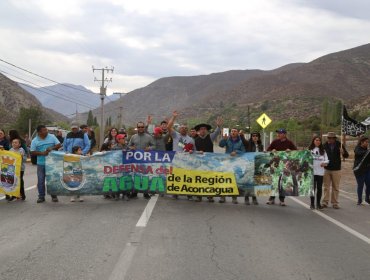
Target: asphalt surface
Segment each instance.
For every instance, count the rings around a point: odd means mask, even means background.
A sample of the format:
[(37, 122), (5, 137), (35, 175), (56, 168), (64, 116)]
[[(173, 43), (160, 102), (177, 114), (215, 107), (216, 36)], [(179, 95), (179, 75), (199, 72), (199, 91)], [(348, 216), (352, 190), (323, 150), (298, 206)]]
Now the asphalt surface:
[[(44, 204), (36, 204), (37, 192), (35, 187), (26, 192), (27, 198), (25, 202), (0, 200), (1, 225), (0, 230), (0, 279), (105, 279), (109, 280), (122, 279), (308, 279), (370, 279), (370, 206), (356, 206), (353, 181), (344, 179), (343, 194), (340, 198), (340, 210), (329, 208), (321, 211), (322, 215), (306, 208), (295, 200), (287, 198), (287, 207), (265, 205), (267, 198), (261, 197), (259, 206), (245, 206), (241, 197), (238, 205), (232, 204), (229, 198), (226, 204), (202, 202), (198, 203), (182, 198), (176, 201), (169, 197), (156, 197), (151, 199), (152, 213), (147, 201), (141, 197), (130, 201), (110, 201), (97, 196), (85, 198), (84, 202), (71, 203), (68, 197), (60, 197), (60, 202), (52, 203), (49, 196)], [(27, 188), (36, 184), (36, 172), (33, 166), (27, 165), (25, 180)], [(298, 198), (307, 205), (310, 198)], [(144, 224), (138, 223), (141, 218), (147, 219)]]

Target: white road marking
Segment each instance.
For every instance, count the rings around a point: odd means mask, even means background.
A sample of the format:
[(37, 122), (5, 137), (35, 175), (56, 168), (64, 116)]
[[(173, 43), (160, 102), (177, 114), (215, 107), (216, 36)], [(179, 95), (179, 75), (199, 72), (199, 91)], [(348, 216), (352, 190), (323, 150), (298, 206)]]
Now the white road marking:
[(158, 199), (158, 195), (151, 197), (137, 223), (135, 229), (131, 233), (129, 237), (128, 242), (124, 248), (116, 264), (113, 269), (111, 274), (108, 280), (124, 280), (127, 272), (130, 267), (137, 249), (140, 244), (141, 237), (144, 231), (144, 229), (147, 225), (152, 213), (156, 203)]
[(151, 216), (153, 210), (158, 198), (158, 195), (154, 196), (152, 196), (144, 210), (141, 216), (136, 225), (136, 227), (146, 227), (147, 224)]
[[(37, 187), (37, 185), (32, 185), (34, 186), (31, 186), (25, 189), (25, 191), (28, 191), (33, 189)], [(3, 197), (0, 197), (0, 201), (1, 200), (5, 199), (5, 196), (1, 196)]]
[(343, 190), (340, 190), (339, 193), (343, 192), (344, 193), (352, 195), (357, 195), (357, 193), (348, 192)]
[[(312, 212), (320, 216), (330, 222), (341, 228), (349, 233), (365, 242), (369, 245), (370, 245), (370, 238), (369, 238), (362, 234), (358, 232), (344, 224), (327, 215), (320, 211), (314, 210)], [(310, 209), (310, 206), (294, 197), (290, 197), (290, 199), (291, 199), (297, 203), (308, 209)]]

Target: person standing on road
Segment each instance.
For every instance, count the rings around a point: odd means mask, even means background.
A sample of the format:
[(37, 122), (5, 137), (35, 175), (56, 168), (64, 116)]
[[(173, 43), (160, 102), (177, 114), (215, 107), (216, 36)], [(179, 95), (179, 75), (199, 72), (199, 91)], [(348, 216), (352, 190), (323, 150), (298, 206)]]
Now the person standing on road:
[[(287, 138), (286, 133), (287, 135), (287, 133), (286, 129), (282, 128), (277, 130), (276, 131), (277, 135), (277, 139), (274, 140), (267, 149), (267, 151), (275, 152), (278, 151), (286, 151), (297, 150), (297, 149), (293, 142)], [(282, 206), (286, 206), (285, 201), (285, 195), (281, 193), (279, 195), (280, 205)], [(270, 197), (267, 203), (269, 205), (275, 204), (275, 196), (270, 196)]]
[[(49, 134), (47, 129), (45, 125), (39, 125), (36, 129), (38, 135), (32, 140), (31, 145), (31, 155), (37, 156), (37, 177), (38, 183), (37, 181), (38, 193), (38, 198), (37, 203), (41, 203), (45, 201), (45, 178), (46, 180), (45, 164), (46, 158), (52, 150), (58, 150), (61, 146), (61, 145), (57, 138), (53, 134)], [(56, 195), (51, 195), (53, 202), (58, 202), (58, 199)]]
[(355, 157), (354, 164), (354, 169), (353, 167), (355, 177), (357, 182), (357, 188), (358, 200), (357, 205), (362, 205), (362, 197), (364, 184), (366, 185), (365, 194), (365, 202), (370, 204), (370, 164), (369, 147), (368, 149), (369, 143), (369, 138), (365, 136), (361, 136), (358, 143), (354, 150)]
[[(154, 142), (153, 137), (149, 134), (145, 132), (145, 124), (142, 122), (138, 122), (137, 125), (137, 134), (135, 134), (131, 137), (128, 145), (131, 150), (142, 150), (147, 151), (152, 150), (153, 145), (154, 147)], [(137, 191), (133, 190), (131, 194), (130, 198), (137, 198)], [(145, 191), (143, 195), (145, 199), (149, 199), (151, 198), (148, 192), (149, 191)]]
[[(210, 133), (208, 132), (210, 131), (212, 127), (210, 125), (202, 123), (195, 126), (194, 129), (195, 129), (198, 136), (194, 138), (195, 146), (196, 150), (201, 153), (205, 152), (212, 153), (214, 152), (214, 146), (213, 142), (215, 141), (217, 137), (220, 133), (222, 124), (223, 124), (223, 119), (219, 116), (216, 121), (216, 128), (214, 132)], [(214, 200), (212, 196), (207, 196), (208, 202), (214, 202)], [(196, 200), (194, 200), (198, 202), (202, 201), (202, 196), (197, 196)]]
[(324, 166), (328, 166), (329, 160), (325, 150), (320, 137), (318, 136), (314, 136), (308, 149), (310, 150), (313, 157), (314, 184), (314, 191), (313, 195), (311, 195), (310, 199), (311, 203), (310, 205), (310, 209), (315, 209), (315, 193), (316, 195), (316, 209), (321, 210), (323, 209), (321, 202), (322, 192), (323, 178), (325, 170)]
[[(225, 148), (225, 153), (230, 154), (230, 156), (236, 156), (242, 154), (246, 152), (245, 147), (237, 129), (236, 128), (232, 128), (230, 134), (230, 136), (224, 135), (222, 140), (219, 143), (219, 147), (223, 148), (224, 146)], [(237, 196), (232, 196), (232, 203), (236, 204), (238, 203), (237, 198)], [(226, 201), (226, 197), (222, 196), (219, 201), (219, 203), (223, 203)]]
[(79, 129), (79, 127), (77, 123), (72, 123), (71, 126), (71, 130), (72, 131), (67, 134), (63, 143), (63, 150), (67, 153), (72, 153), (72, 151), (73, 147), (78, 146), (82, 149), (82, 151), (83, 155), (87, 155), (90, 150), (90, 142), (88, 138), (88, 136), (84, 131)]
[(334, 209), (339, 209), (338, 203), (339, 193), (339, 187), (341, 175), (341, 154), (345, 158), (350, 157), (344, 146), (337, 139), (337, 135), (333, 132), (328, 132), (327, 137), (327, 141), (324, 145), (324, 148), (328, 156), (329, 162), (325, 169), (323, 181), (324, 185), (324, 196), (322, 204), (324, 208), (328, 207), (330, 195), (330, 186), (331, 188), (331, 202)]
[[(167, 126), (168, 132), (172, 139), (172, 150), (176, 152), (187, 152), (191, 155), (195, 150), (195, 146), (194, 139), (188, 135), (188, 128), (186, 124), (183, 124), (179, 126), (178, 133), (173, 127), (174, 123), (179, 114), (178, 113), (177, 111), (174, 111), (170, 120), (169, 121)], [(187, 197), (189, 201), (193, 201), (193, 196), (189, 195)], [(178, 195), (173, 195), (173, 199), (178, 199)]]
[[(263, 152), (264, 148), (264, 147), (261, 140), (261, 136), (259, 132), (257, 131), (253, 131), (255, 132), (252, 132), (249, 140), (246, 146), (246, 151), (249, 152)], [(250, 193), (247, 191), (245, 195), (245, 203), (246, 205), (250, 205), (249, 198)], [(253, 192), (252, 197), (252, 202), (254, 205), (258, 205), (258, 201), (256, 196)]]
[[(20, 191), (21, 199), (24, 201), (26, 198), (24, 188), (24, 178), (23, 180), (25, 168), (25, 163), (27, 159), (27, 154), (26, 152), (21, 145), (21, 143), (22, 143), (20, 138), (13, 138), (12, 143), (11, 141), (12, 149), (11, 147), (10, 151), (20, 154), (22, 158), (21, 161), (20, 183)], [(15, 199), (17, 197), (12, 196), (11, 198), (9, 195), (6, 195), (6, 200), (11, 201)]]

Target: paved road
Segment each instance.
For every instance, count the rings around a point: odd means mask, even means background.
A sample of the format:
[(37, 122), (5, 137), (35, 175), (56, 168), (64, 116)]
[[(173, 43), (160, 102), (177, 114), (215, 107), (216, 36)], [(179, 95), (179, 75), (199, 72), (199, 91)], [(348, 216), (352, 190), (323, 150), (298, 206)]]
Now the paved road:
[[(203, 202), (197, 203), (182, 199), (175, 201), (168, 197), (156, 197), (148, 202), (142, 198), (129, 201), (108, 201), (98, 197), (87, 197), (83, 203), (71, 203), (67, 197), (61, 197), (59, 203), (52, 203), (49, 198), (45, 204), (36, 204), (37, 192), (35, 188), (28, 190), (26, 202), (17, 201), (9, 203), (0, 199), (1, 224), (0, 233), (0, 279), (110, 279), (258, 279), (370, 279), (370, 206), (355, 206), (354, 189), (349, 180), (343, 180), (347, 185), (342, 187), (346, 191), (341, 198), (341, 210), (327, 209), (320, 214), (305, 208), (301, 203), (309, 203), (307, 198), (287, 199), (288, 207), (272, 206), (265, 205), (266, 198), (260, 198), (260, 206), (246, 206), (241, 203), (235, 206), (229, 201), (225, 204)], [(34, 186), (36, 181), (35, 167), (27, 166), (26, 187)]]

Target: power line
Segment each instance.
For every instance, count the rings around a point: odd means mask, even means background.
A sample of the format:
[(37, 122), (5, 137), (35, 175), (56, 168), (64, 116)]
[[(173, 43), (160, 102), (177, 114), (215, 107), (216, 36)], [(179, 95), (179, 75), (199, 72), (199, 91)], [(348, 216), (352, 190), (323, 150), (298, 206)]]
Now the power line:
[[(64, 97), (52, 94), (51, 93), (39, 88), (32, 88), (34, 89), (57, 98), (70, 102), (74, 104), (77, 104), (90, 109), (95, 109), (95, 108), (85, 104), (79, 102), (71, 99), (68, 99)], [(6, 75), (8, 75), (25, 82), (32, 84), (36, 86), (40, 86), (28, 80), (27, 80), (11, 74), (5, 71), (1, 70), (0, 71), (0, 72)], [(46, 89), (49, 91), (59, 94), (59, 93), (50, 89)], [(30, 87), (29, 85), (25, 85), (27, 88), (27, 86)]]
[(68, 88), (72, 88), (72, 89), (84, 92), (91, 93), (91, 91), (81, 89), (73, 87), (74, 86), (67, 85), (56, 81), (38, 74), (37, 74), (33, 72), (18, 66), (14, 64), (4, 60), (0, 58), (0, 61), (9, 65), (11, 65), (11, 66), (21, 70), (38, 77), (63, 86)]

